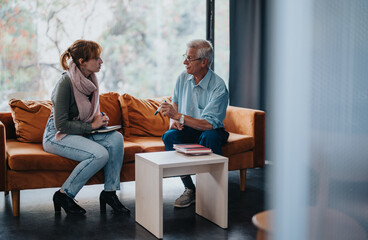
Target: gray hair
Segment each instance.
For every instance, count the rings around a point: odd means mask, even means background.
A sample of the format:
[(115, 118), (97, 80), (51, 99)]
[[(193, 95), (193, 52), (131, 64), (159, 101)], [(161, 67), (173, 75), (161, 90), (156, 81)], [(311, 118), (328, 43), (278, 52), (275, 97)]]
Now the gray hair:
[(211, 42), (207, 41), (208, 40), (197, 39), (195, 40), (193, 40), (187, 43), (187, 48), (192, 48), (197, 49), (197, 55), (196, 57), (204, 59), (204, 58), (208, 59), (207, 67), (210, 68), (211, 64), (212, 66), (213, 58), (213, 48)]

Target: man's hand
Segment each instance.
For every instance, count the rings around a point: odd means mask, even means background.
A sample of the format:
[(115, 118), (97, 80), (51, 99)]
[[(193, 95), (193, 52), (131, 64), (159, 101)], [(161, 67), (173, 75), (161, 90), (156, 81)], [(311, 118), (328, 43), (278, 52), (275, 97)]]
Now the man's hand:
[(162, 112), (164, 116), (168, 116), (170, 118), (175, 120), (179, 120), (181, 114), (177, 112), (177, 111), (172, 104), (165, 102), (164, 101), (161, 105), (161, 112)]
[[(161, 104), (161, 111), (165, 117), (166, 116), (167, 116), (173, 120), (169, 123), (171, 124), (170, 129), (176, 129), (181, 130), (185, 127), (184, 126), (179, 124), (179, 121), (182, 114), (177, 111), (178, 107), (176, 103), (174, 101), (172, 104), (165, 102)], [(202, 131), (209, 130), (213, 129), (213, 126), (208, 122), (204, 119), (197, 119), (192, 117), (188, 115), (185, 115), (185, 125), (194, 129)]]
[(176, 129), (181, 131), (181, 130), (185, 127), (178, 122), (179, 121), (173, 120), (172, 125), (171, 123), (170, 129)]

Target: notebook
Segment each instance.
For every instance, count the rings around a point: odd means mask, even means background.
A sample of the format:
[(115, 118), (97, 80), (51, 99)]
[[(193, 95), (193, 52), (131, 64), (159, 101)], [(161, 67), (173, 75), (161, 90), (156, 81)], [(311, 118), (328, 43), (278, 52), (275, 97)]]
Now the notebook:
[(195, 155), (209, 154), (213, 152), (212, 151), (211, 149), (206, 147), (199, 144), (174, 144), (173, 147), (176, 151), (181, 152), (186, 154)]
[(112, 131), (117, 130), (123, 127), (120, 125), (113, 125), (115, 126), (110, 126), (97, 129), (91, 131), (91, 133), (103, 133)]

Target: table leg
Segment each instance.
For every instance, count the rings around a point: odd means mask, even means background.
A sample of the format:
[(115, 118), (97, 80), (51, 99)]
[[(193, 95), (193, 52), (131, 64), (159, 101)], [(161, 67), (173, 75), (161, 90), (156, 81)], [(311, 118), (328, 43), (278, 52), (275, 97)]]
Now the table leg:
[(137, 161), (136, 159), (135, 165), (136, 199), (136, 221), (145, 228), (158, 238), (163, 238), (163, 217), (162, 184), (162, 170), (157, 167), (154, 167), (142, 161)]
[(208, 167), (210, 168), (209, 172), (201, 173), (196, 174), (196, 213), (204, 217), (218, 225), (223, 228), (228, 228), (228, 167), (227, 163), (222, 163), (220, 164), (212, 164)]

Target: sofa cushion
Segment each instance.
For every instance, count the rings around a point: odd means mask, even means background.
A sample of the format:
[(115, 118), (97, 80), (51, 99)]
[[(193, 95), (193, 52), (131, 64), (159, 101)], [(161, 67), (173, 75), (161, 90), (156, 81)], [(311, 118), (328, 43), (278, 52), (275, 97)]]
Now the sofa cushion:
[(228, 156), (252, 150), (254, 147), (254, 138), (247, 135), (238, 134), (230, 132), (229, 131), (229, 136), (227, 144), (224, 145), (222, 149), (223, 153), (224, 156)]
[(141, 146), (143, 150), (143, 152), (150, 152), (165, 151), (165, 146), (161, 138), (162, 137), (147, 137), (137, 136), (133, 136), (129, 138), (127, 138), (127, 140), (135, 143)]
[[(244, 152), (253, 150), (254, 146), (254, 138), (247, 135), (238, 134), (230, 132), (229, 138), (227, 143), (222, 147), (223, 155), (225, 156), (229, 156)], [(144, 152), (150, 152), (165, 151), (165, 147), (161, 137), (147, 137), (137, 136), (133, 136), (125, 139), (129, 141), (133, 142), (141, 146)]]
[[(7, 141), (7, 145), (8, 165), (11, 170), (27, 171), (30, 170), (73, 170), (74, 168), (79, 162), (70, 160), (66, 158), (56, 155), (48, 153), (43, 150), (42, 144), (30, 143), (19, 142), (14, 139)], [(142, 147), (137, 144), (128, 141), (124, 141), (124, 163), (133, 162), (135, 158), (135, 153), (139, 153), (142, 152)]]
[(143, 148), (140, 145), (130, 141), (124, 140), (124, 163), (128, 163), (135, 162), (135, 154), (143, 152)]
[(116, 125), (121, 125), (122, 123), (122, 116), (121, 109), (119, 101), (119, 98), (120, 94), (114, 92), (110, 92), (108, 93), (104, 93), (99, 96), (100, 110), (106, 114), (109, 118), (109, 122), (108, 124), (109, 126)]
[(16, 135), (18, 141), (25, 142), (31, 142), (38, 143), (42, 142), (43, 133), (49, 116), (51, 112), (52, 106), (52, 102), (48, 100), (42, 101), (27, 100), (11, 99), (9, 102), (14, 123), (15, 123)]
[(149, 136), (161, 136), (168, 130), (170, 121), (169, 118), (164, 116), (160, 113), (153, 115), (161, 103), (165, 100), (171, 102), (169, 97), (142, 99), (136, 98), (128, 94), (122, 94), (119, 98), (122, 110), (123, 126), (124, 136), (129, 137), (130, 135)]

